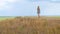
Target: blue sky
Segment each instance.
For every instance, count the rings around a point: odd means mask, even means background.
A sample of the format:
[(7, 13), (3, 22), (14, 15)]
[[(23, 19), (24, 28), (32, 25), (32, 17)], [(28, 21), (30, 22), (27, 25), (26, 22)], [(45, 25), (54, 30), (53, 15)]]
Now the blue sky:
[(41, 10), (41, 14), (39, 15), (46, 16), (60, 16), (60, 0), (0, 0), (0, 16), (37, 16), (37, 12), (36, 14), (37, 10), (36, 9), (39, 4)]

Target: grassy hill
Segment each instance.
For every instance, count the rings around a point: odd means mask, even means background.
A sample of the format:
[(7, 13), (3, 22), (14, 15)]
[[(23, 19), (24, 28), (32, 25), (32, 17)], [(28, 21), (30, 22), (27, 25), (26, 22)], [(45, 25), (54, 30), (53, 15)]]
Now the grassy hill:
[(0, 34), (60, 34), (60, 18), (47, 17), (41, 17), (39, 18), (35, 16), (33, 17), (29, 17), (25, 16), (27, 17), (15, 17), (12, 19), (6, 19), (2, 21), (0, 21)]

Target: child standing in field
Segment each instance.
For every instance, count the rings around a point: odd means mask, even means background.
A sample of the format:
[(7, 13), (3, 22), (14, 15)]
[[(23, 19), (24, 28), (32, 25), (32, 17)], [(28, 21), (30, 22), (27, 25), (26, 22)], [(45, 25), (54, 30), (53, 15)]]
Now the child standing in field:
[(40, 17), (40, 7), (38, 5), (37, 10), (38, 17)]

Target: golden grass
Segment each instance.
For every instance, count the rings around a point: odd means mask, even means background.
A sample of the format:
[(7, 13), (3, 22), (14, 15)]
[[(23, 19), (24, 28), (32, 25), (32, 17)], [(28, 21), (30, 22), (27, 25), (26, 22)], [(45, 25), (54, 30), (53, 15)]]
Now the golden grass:
[(32, 18), (28, 17), (30, 18), (21, 17), (17, 17), (13, 19), (8, 19), (0, 22), (0, 34), (60, 34), (60, 20), (56, 19), (58, 20), (54, 19), (50, 19), (39, 17), (41, 18), (34, 17), (36, 18)]

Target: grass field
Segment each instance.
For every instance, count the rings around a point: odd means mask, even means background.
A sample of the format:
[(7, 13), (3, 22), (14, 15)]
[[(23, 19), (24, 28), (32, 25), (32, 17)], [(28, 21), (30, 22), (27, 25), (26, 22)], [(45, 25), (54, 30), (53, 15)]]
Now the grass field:
[(2, 16), (0, 16), (0, 21), (8, 19), (10, 19), (14, 18), (14, 17)]
[[(0, 34), (60, 34), (60, 18), (56, 17), (42, 17), (42, 16), (39, 18), (35, 16), (33, 17), (30, 16), (30, 17), (25, 16), (27, 17), (13, 17), (13, 20), (12, 17), (9, 17), (8, 19), (5, 17), (1, 18), (2, 20), (0, 22)], [(10, 18), (10, 19), (9, 20), (9, 18)]]

